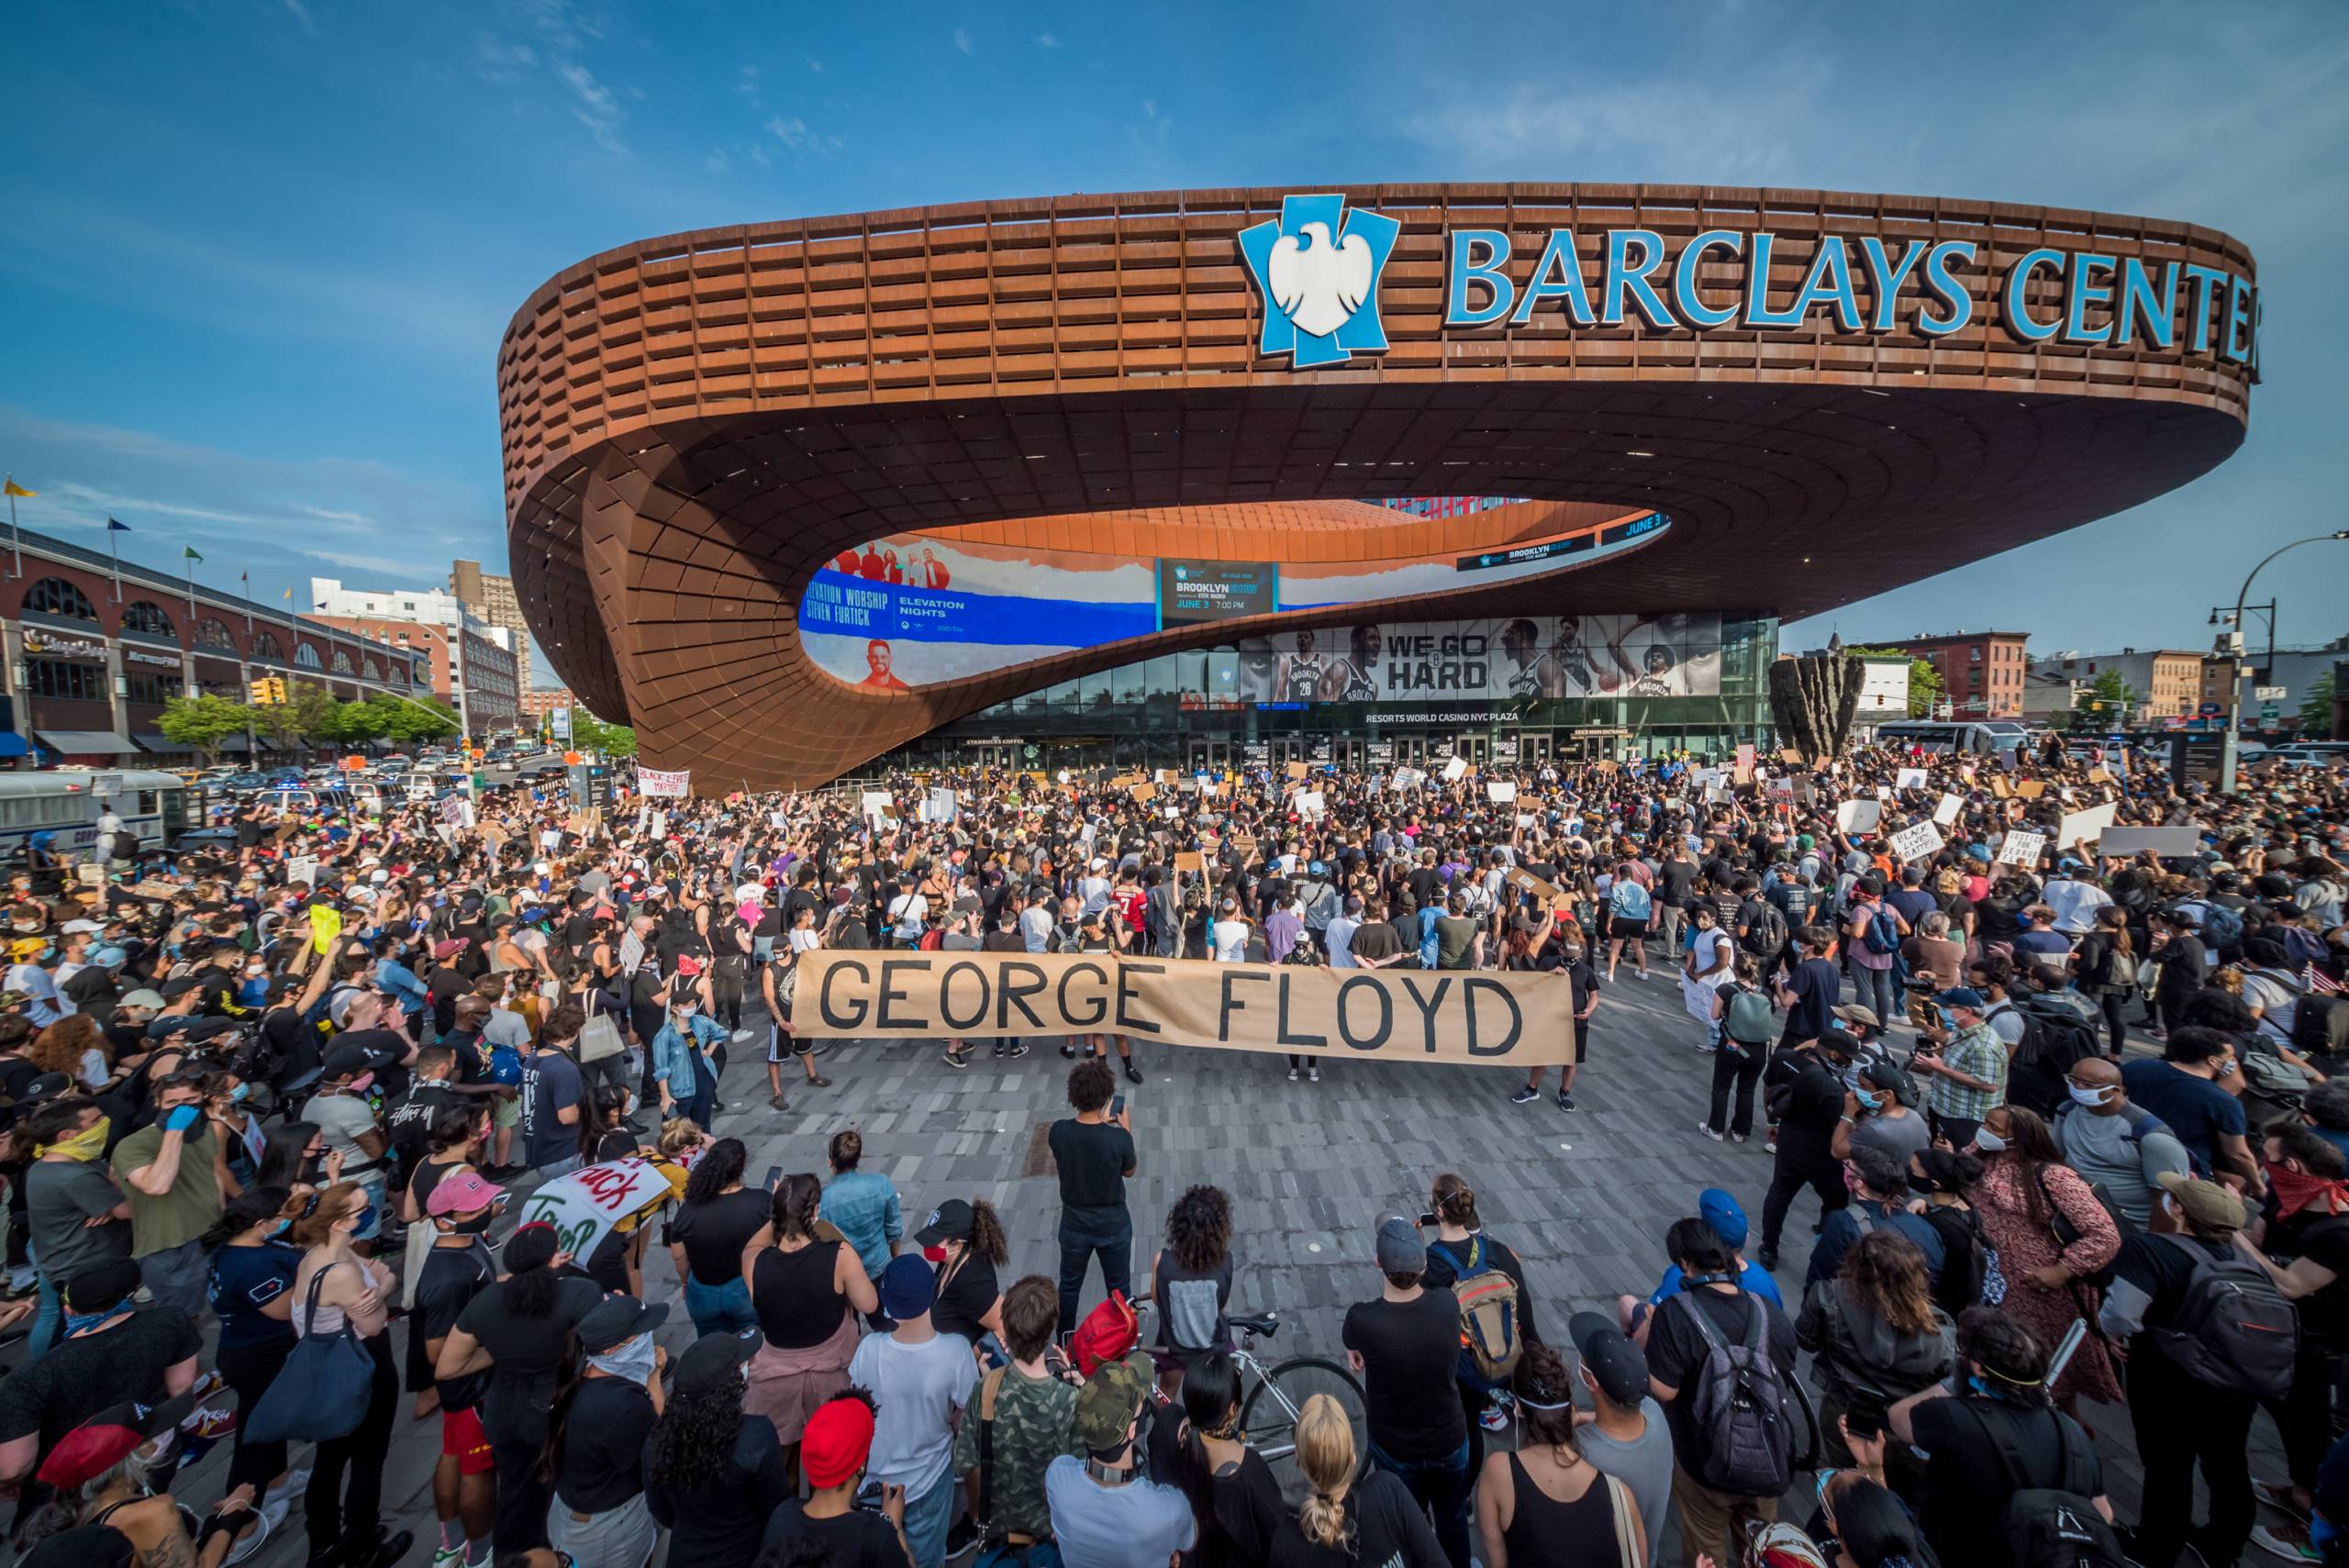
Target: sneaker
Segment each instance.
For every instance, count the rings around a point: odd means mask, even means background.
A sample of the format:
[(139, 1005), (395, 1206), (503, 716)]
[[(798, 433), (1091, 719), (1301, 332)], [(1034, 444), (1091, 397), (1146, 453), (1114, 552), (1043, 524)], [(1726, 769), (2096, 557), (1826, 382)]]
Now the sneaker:
[(1508, 1413), (1497, 1406), (1488, 1405), (1480, 1412), (1478, 1419), (1480, 1427), (1486, 1431), (1497, 1433), (1506, 1430), (1511, 1422)]
[(455, 1547), (442, 1546), (436, 1549), (430, 1562), (430, 1568), (461, 1568), (465, 1562), (465, 1548), (462, 1542)]
[(1777, 1151), (1777, 1145), (1774, 1137), (1765, 1141), (1765, 1151), (1775, 1155)]
[(233, 1565), (244, 1562), (260, 1551), (284, 1523), (290, 1503), (290, 1497), (280, 1496), (273, 1502), (264, 1501), (258, 1509), (260, 1522), (232, 1545), (224, 1560), (224, 1565)]
[(1555, 1101), (1560, 1110), (1570, 1111), (1576, 1109), (1575, 1101), (1571, 1092), (1563, 1088), (1556, 1093)]
[(1748, 1135), (1741, 1132), (1731, 1132), (1729, 1136), (1731, 1143), (1742, 1144), (1748, 1141)]
[(752, 1030), (746, 1029), (739, 1029), (733, 1031), (730, 1038), (731, 1043), (745, 1043), (752, 1038)]
[(1144, 1074), (1129, 1059), (1124, 1065), (1124, 1074), (1128, 1081), (1135, 1084), (1141, 1084), (1144, 1081)]
[(979, 1532), (965, 1514), (954, 1521), (946, 1537), (943, 1556), (949, 1559), (961, 1555), (979, 1544)]
[(1757, 1265), (1766, 1273), (1775, 1273), (1778, 1267), (1779, 1254), (1776, 1248), (1765, 1246), (1758, 1252), (1755, 1259)]
[(1007, 1057), (1015, 1060), (1029, 1054), (1030, 1048), (1026, 1040), (1014, 1040), (1008, 1049)]
[(1521, 1086), (1510, 1095), (1511, 1104), (1521, 1105), (1532, 1103), (1541, 1098), (1539, 1089), (1530, 1086)]
[(1007, 1053), (1007, 1047), (1004, 1041), (998, 1040), (993, 1044), (991, 1055), (999, 1060), (1005, 1057)]
[(2296, 1502), (2289, 1484), (2260, 1479), (2252, 1483), (2254, 1492), (2258, 1502), (2285, 1513), (2292, 1518), (2306, 1522), (2309, 1511)]
[(1308, 1064), (1307, 1074), (1308, 1083), (1317, 1084), (1320, 1082), (1321, 1077), (1318, 1064)]
[(1698, 1130), (1717, 1143), (1724, 1141), (1724, 1135), (1721, 1131), (1714, 1129), (1709, 1123), (1701, 1122), (1698, 1125)]
[(1700, 1053), (1716, 1053), (1720, 1048), (1711, 1039), (1704, 1039), (1695, 1042), (1695, 1050)]
[(787, 1109), (787, 1099), (784, 1094), (778, 1093), (771, 1096), (769, 1104), (772, 1109), (782, 1111)]
[(2264, 1551), (2285, 1561), (2315, 1564), (2324, 1562), (2322, 1553), (2312, 1545), (2306, 1525), (2295, 1522), (2276, 1526), (2259, 1525), (2251, 1532), (2251, 1542)]
[(966, 1054), (949, 1049), (943, 1052), (945, 1063), (952, 1068), (960, 1069), (967, 1068), (970, 1060)]
[(1074, 1060), (1078, 1054), (1075, 1047), (1072, 1044), (1064, 1042), (1060, 1046), (1060, 1053), (1065, 1059)]
[(1294, 1066), (1290, 1066), (1287, 1071), (1287, 1078), (1290, 1083), (1297, 1083), (1300, 1079), (1300, 1070)]

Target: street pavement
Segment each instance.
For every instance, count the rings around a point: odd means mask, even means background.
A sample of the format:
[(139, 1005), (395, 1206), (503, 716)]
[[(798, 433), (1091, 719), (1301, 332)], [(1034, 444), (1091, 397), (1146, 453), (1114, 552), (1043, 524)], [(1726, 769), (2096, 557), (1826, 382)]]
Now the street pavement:
[[(1558, 1339), (1571, 1313), (1651, 1291), (1666, 1263), (1662, 1237), (1709, 1185), (1736, 1193), (1756, 1225), (1772, 1161), (1760, 1143), (1719, 1145), (1699, 1134), (1710, 1070), (1672, 975), (1638, 980), (1627, 962), (1604, 992), (1571, 1113), (1551, 1101), (1510, 1105), (1522, 1070), (1330, 1062), (1319, 1084), (1288, 1083), (1283, 1058), (1141, 1043), (1134, 1049), (1147, 1083), (1130, 1086), (1140, 1162), (1128, 1196), (1136, 1221), (1135, 1277), (1143, 1282), (1169, 1206), (1190, 1184), (1215, 1183), (1231, 1196), (1235, 1218), (1235, 1311), (1280, 1310), (1279, 1336), (1255, 1347), (1267, 1363), (1303, 1352), (1340, 1356), (1343, 1309), (1379, 1291), (1370, 1251), (1371, 1222), (1380, 1211), (1422, 1212), (1435, 1174), (1456, 1171), (1475, 1190), (1487, 1230), (1523, 1258), (1539, 1329)], [(950, 1070), (931, 1043), (841, 1043), (820, 1059), (830, 1089), (792, 1088), (786, 1112), (768, 1108), (762, 1015), (750, 1040), (732, 1045), (716, 1131), (747, 1142), (749, 1173), (823, 1171), (827, 1140), (846, 1127), (863, 1133), (865, 1168), (889, 1175), (903, 1197), (908, 1235), (944, 1197), (985, 1197), (1002, 1213), (1013, 1256), (1001, 1279), (1057, 1273), (1057, 1191), (1041, 1130), (1064, 1114), (1065, 1062), (1051, 1040), (1008, 1062), (977, 1050), (968, 1070)], [(406, 1395), (385, 1477), (385, 1516), (417, 1534), (410, 1563), (428, 1562), (435, 1532), (429, 1483), (439, 1443), (438, 1418), (411, 1422)], [(2087, 1406), (2119, 1517), (2134, 1518), (2139, 1482), (2125, 1409)], [(692, 1340), (675, 1274), (656, 1238), (644, 1267), (647, 1298), (673, 1304), (662, 1338), (674, 1356)], [(1805, 1192), (1787, 1221), (1779, 1282), (1790, 1304), (1797, 1300), (1816, 1202)], [(182, 1499), (205, 1506), (217, 1496), (228, 1445), (222, 1444), (180, 1483)], [(253, 1562), (268, 1568), (302, 1560), (299, 1509)], [(2254, 1429), (2254, 1474), (2281, 1475), (2280, 1448), (2266, 1415)], [(1808, 1476), (1789, 1493), (1789, 1518), (1809, 1514)], [(1087, 1279), (1085, 1306), (1101, 1298), (1097, 1271)]]

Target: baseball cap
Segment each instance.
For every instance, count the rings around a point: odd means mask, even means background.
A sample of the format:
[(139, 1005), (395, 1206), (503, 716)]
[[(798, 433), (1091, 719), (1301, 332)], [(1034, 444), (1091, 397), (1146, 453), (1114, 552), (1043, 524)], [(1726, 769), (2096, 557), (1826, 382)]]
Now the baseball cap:
[(335, 1046), (326, 1053), (321, 1069), (322, 1079), (330, 1081), (348, 1075), (354, 1076), (373, 1071), (377, 1062), (376, 1053), (366, 1046), (344, 1043)]
[(905, 1254), (892, 1260), (878, 1280), (881, 1310), (886, 1317), (900, 1320), (916, 1318), (929, 1311), (934, 1298), (934, 1275), (930, 1265), (918, 1254)]
[(37, 1477), (53, 1487), (72, 1490), (116, 1467), (150, 1440), (177, 1429), (195, 1408), (195, 1397), (191, 1392), (152, 1406), (128, 1401), (110, 1407), (66, 1433), (43, 1459)]
[(1089, 1449), (1101, 1452), (1113, 1452), (1124, 1444), (1129, 1431), (1148, 1396), (1154, 1375), (1149, 1353), (1137, 1350), (1121, 1360), (1106, 1361), (1097, 1367), (1079, 1393), (1071, 1417), (1072, 1432)]
[(119, 1006), (139, 1007), (159, 1011), (166, 1006), (165, 998), (152, 989), (141, 987), (129, 992), (120, 998)]
[(924, 1248), (935, 1246), (947, 1240), (966, 1240), (972, 1233), (974, 1219), (973, 1207), (963, 1199), (949, 1199), (933, 1208), (923, 1227), (916, 1232), (914, 1240)]
[(801, 1462), (812, 1487), (828, 1488), (844, 1485), (866, 1464), (875, 1428), (874, 1412), (863, 1399), (841, 1396), (825, 1402), (807, 1419), (801, 1441)]
[(72, 1275), (65, 1285), (64, 1299), (69, 1311), (84, 1314), (117, 1307), (140, 1288), (142, 1281), (139, 1264), (128, 1259), (117, 1259), (92, 1265)]
[(680, 1395), (709, 1392), (727, 1385), (743, 1363), (755, 1355), (764, 1340), (761, 1330), (752, 1328), (735, 1333), (718, 1332), (701, 1336), (677, 1359), (674, 1390)]
[(59, 928), (61, 934), (97, 933), (101, 929), (97, 922), (84, 918), (66, 921)]
[(1725, 1244), (1733, 1249), (1741, 1248), (1746, 1243), (1750, 1231), (1749, 1218), (1737, 1199), (1723, 1188), (1709, 1188), (1700, 1194), (1699, 1216)]
[[(610, 1294), (581, 1319), (576, 1330), (583, 1351), (592, 1355), (604, 1353), (623, 1343), (658, 1328), (669, 1315), (666, 1304), (649, 1304), (624, 1294)], [(435, 1189), (435, 1201), (448, 1184)]]
[(1637, 1409), (1649, 1386), (1649, 1369), (1643, 1352), (1602, 1314), (1586, 1311), (1574, 1314), (1569, 1324), (1570, 1336), (1593, 1383), (1614, 1405)]
[(1976, 990), (1960, 985), (1935, 994), (1934, 1001), (1954, 1007), (1964, 1007), (1979, 1013), (1987, 1006), (1985, 999)]
[(470, 944), (470, 939), (454, 938), (442, 940), (432, 948), (432, 956), (437, 962), (445, 962), (463, 952)]
[(1426, 1249), (1417, 1227), (1401, 1214), (1389, 1211), (1379, 1215), (1375, 1227), (1375, 1256), (1379, 1268), (1385, 1272), (1419, 1273), (1426, 1269)]
[(2175, 1198), (2190, 1221), (2204, 1230), (2233, 1232), (2242, 1229), (2246, 1221), (2246, 1211), (2239, 1197), (2226, 1187), (2180, 1173), (2165, 1171), (2155, 1177), (2156, 1185)]
[(485, 1179), (475, 1171), (466, 1167), (443, 1179), (434, 1187), (426, 1206), (428, 1215), (435, 1217), (477, 1211), (492, 1205), (507, 1189)]

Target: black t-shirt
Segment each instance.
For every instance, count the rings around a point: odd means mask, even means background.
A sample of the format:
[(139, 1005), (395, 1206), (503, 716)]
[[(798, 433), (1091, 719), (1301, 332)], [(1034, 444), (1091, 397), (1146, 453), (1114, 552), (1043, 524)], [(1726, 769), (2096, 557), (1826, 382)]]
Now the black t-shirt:
[(993, 1307), (1001, 1293), (995, 1263), (974, 1251), (966, 1251), (961, 1264), (949, 1278), (946, 1274), (947, 1263), (938, 1264), (939, 1285), (932, 1306), (932, 1326), (939, 1333), (959, 1334), (975, 1345), (985, 1333), (979, 1321)]
[(322, 1062), (321, 1038), (316, 1026), (304, 1022), (300, 1010), (291, 1006), (281, 1006), (266, 1012), (262, 1022), (262, 1039), (280, 1064), (272, 1086), (282, 1088), (317, 1072)]
[[(1926, 1471), (1918, 1518), (1921, 1529), (1945, 1563), (1992, 1563), (2009, 1561), (2003, 1516), (2015, 1489), (2000, 1451), (1985, 1426), (1986, 1421), (2006, 1426), (2021, 1456), (2022, 1474), (2036, 1487), (2063, 1487), (2092, 1499), (2104, 1493), (2100, 1468), (2092, 1442), (2066, 1418), (2053, 1410), (2026, 1411), (1989, 1399), (1943, 1397), (1916, 1405), (1910, 1417), (1915, 1447), (1926, 1455)], [(2065, 1426), (2069, 1426), (2070, 1465), (2066, 1462)]]
[[(476, 1238), (472, 1247), (431, 1247), (419, 1270), (407, 1340), (406, 1382), (411, 1393), (435, 1385), (429, 1341), (446, 1337), (467, 1304), (495, 1280), (496, 1262), (485, 1241)], [(466, 1408), (478, 1402), (486, 1377), (475, 1374), (448, 1383), (442, 1389), (443, 1403), (451, 1408)], [(424, 1167), (438, 1176), (455, 1167)]]
[(1793, 1325), (1781, 1311), (1749, 1293), (1728, 1294), (1684, 1282), (1681, 1293), (1667, 1298), (1654, 1314), (1646, 1350), (1650, 1371), (1656, 1381), (1678, 1390), (1678, 1396), (1664, 1405), (1675, 1451), (1688, 1461), (1683, 1467), (1695, 1473), (1708, 1449), (1705, 1435), (1698, 1429), (1694, 1415), (1701, 1373), (1709, 1351), (1707, 1341), (1687, 1314), (1702, 1309), (1725, 1345), (1743, 1344), (1751, 1326), (1751, 1307), (1759, 1305), (1766, 1320), (1766, 1337), (1771, 1357), (1784, 1374), (1792, 1377), (1798, 1349)]
[(101, 1411), (124, 1401), (160, 1402), (165, 1393), (164, 1372), (201, 1353), (202, 1341), (184, 1310), (161, 1305), (135, 1311), (128, 1318), (101, 1330), (61, 1341), (39, 1361), (19, 1367), (0, 1384), (0, 1444), (37, 1432), (39, 1454), (45, 1455), (61, 1437)]
[(2322, 1215), (2305, 1209), (2288, 1221), (2276, 1218), (2271, 1197), (2266, 1245), (2269, 1251), (2282, 1256), (2309, 1259), (2333, 1273), (2334, 1281), (2296, 1302), (2300, 1329), (2312, 1341), (2332, 1350), (2349, 1349), (2349, 1217)]
[(470, 983), (452, 966), (441, 965), (433, 969), (425, 983), (434, 1021), (436, 1039), (448, 1035), (455, 1027), (455, 1012), (458, 1000), (470, 990)]
[(405, 1036), (384, 1028), (340, 1032), (333, 1037), (333, 1048), (338, 1053), (356, 1047), (365, 1051), (368, 1065), (387, 1103), (403, 1095), (410, 1084), (410, 1073), (400, 1062), (413, 1043)]
[(625, 1378), (597, 1375), (581, 1380), (565, 1419), (555, 1481), (556, 1493), (567, 1507), (579, 1513), (598, 1514), (618, 1507), (642, 1491), (641, 1463), (643, 1449), (655, 1419), (650, 1395), (642, 1385)]
[(455, 1326), (472, 1335), (493, 1357), (480, 1407), (484, 1429), (494, 1441), (543, 1441), (557, 1372), (565, 1358), (570, 1336), (581, 1319), (603, 1299), (602, 1290), (584, 1277), (565, 1277), (557, 1281), (551, 1310), (545, 1317), (521, 1317), (509, 1312), (506, 1302), (511, 1282), (501, 1282), (475, 1295), (461, 1310)]
[(1785, 1158), (1800, 1162), (1831, 1162), (1831, 1140), (1845, 1102), (1845, 1087), (1814, 1051), (1780, 1052), (1765, 1071), (1765, 1083), (1772, 1087), (1791, 1085), (1779, 1123), (1778, 1140)]
[(720, 1286), (741, 1276), (741, 1252), (753, 1235), (771, 1219), (772, 1201), (765, 1191), (748, 1188), (702, 1202), (680, 1205), (664, 1225), (664, 1244), (684, 1244), (691, 1277), (706, 1286)]
[(1349, 1308), (1343, 1322), (1342, 1345), (1364, 1357), (1368, 1437), (1390, 1456), (1402, 1461), (1445, 1459), (1460, 1449), (1467, 1435), (1454, 1382), (1460, 1349), (1460, 1319), (1456, 1299), (1449, 1288), (1432, 1287), (1410, 1302), (1364, 1301)]
[(803, 1539), (821, 1543), (820, 1560), (835, 1568), (910, 1568), (907, 1551), (886, 1517), (857, 1508), (832, 1518), (815, 1518), (806, 1514), (804, 1502), (795, 1496), (777, 1508), (768, 1521), (761, 1546), (769, 1551)]
[(1132, 1134), (1114, 1122), (1086, 1123), (1068, 1118), (1052, 1123), (1047, 1138), (1058, 1169), (1063, 1226), (1099, 1230), (1130, 1227), (1123, 1180), (1136, 1169), (1137, 1154)]
[[(1286, 1518), (1270, 1542), (1270, 1568), (1353, 1568), (1372, 1563), (1380, 1568), (1444, 1568), (1446, 1560), (1423, 1511), (1401, 1480), (1387, 1471), (1374, 1469), (1348, 1491), (1341, 1507), (1351, 1527), (1351, 1549), (1322, 1547), (1308, 1540), (1296, 1518)], [(1452, 1400), (1457, 1416), (1457, 1398)]]
[(430, 1129), (445, 1109), (470, 1104), (470, 1099), (447, 1084), (418, 1079), (405, 1096), (388, 1103), (384, 1121), (389, 1142), (404, 1172), (413, 1173), (429, 1153)]
[(1681, 860), (1666, 860), (1657, 873), (1656, 900), (1669, 906), (1687, 907), (1698, 873), (1698, 867), (1691, 862)]
[(1385, 921), (1366, 920), (1358, 926), (1348, 944), (1349, 951), (1359, 959), (1382, 961), (1395, 957), (1405, 950), (1402, 940), (1392, 923)]
[(685, 1492), (666, 1485), (653, 1459), (653, 1441), (648, 1438), (644, 1456), (647, 1503), (656, 1520), (671, 1529), (667, 1568), (738, 1568), (756, 1556), (762, 1534), (775, 1510), (793, 1494), (775, 1429), (768, 1417), (745, 1414), (730, 1457), (732, 1471), (707, 1490)]

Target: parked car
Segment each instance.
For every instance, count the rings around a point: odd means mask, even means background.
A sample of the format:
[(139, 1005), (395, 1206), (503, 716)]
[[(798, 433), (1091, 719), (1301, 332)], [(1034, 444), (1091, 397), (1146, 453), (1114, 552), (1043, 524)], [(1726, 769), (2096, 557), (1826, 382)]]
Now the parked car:
[(2270, 750), (2260, 761), (2295, 766), (2334, 767), (2349, 765), (2349, 748), (2338, 743), (2300, 743)]
[(171, 853), (183, 854), (200, 852), (235, 854), (238, 845), (237, 828), (225, 827), (202, 827), (189, 829), (176, 836), (168, 846)]

